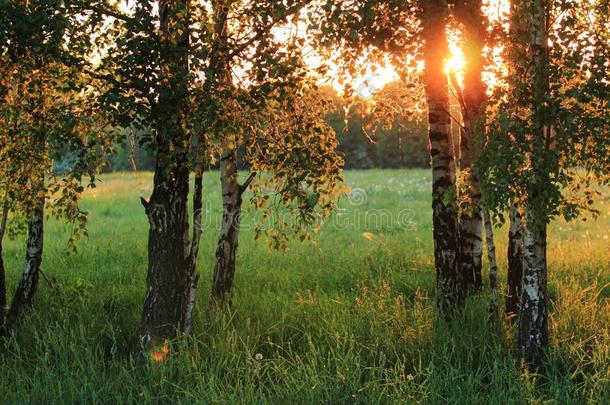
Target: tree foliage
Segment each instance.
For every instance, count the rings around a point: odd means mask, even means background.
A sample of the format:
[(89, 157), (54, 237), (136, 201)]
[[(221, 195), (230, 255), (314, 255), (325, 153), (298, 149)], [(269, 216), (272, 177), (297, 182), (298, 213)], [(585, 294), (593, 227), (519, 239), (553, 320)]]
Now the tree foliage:
[[(547, 68), (548, 86), (543, 105), (536, 102), (533, 82), (523, 79), (531, 69), (529, 62), (533, 50), (526, 40), (531, 33), (526, 30), (515, 30), (505, 36), (507, 74), (502, 85), (497, 88), (488, 108), (491, 112), (487, 144), (482, 152), (480, 165), (485, 204), (500, 212), (508, 209), (514, 201), (526, 202), (531, 180), (539, 177), (533, 173), (535, 161), (545, 176), (543, 187), (544, 195), (529, 204), (541, 204), (538, 211), (544, 213), (544, 217), (537, 220), (546, 222), (555, 217), (562, 216), (570, 221), (584, 211), (595, 212), (593, 204), (599, 192), (595, 185), (608, 184), (610, 169), (610, 146), (608, 142), (610, 123), (610, 66), (608, 48), (608, 24), (594, 24), (593, 21), (603, 21), (605, 15), (603, 2), (592, 4), (586, 1), (548, 1), (549, 35), (549, 51)], [(535, 145), (533, 138), (539, 115), (549, 129), (545, 134), (544, 153), (537, 153), (532, 161)], [(519, 17), (526, 23), (532, 14), (522, 7)]]
[[(3, 4), (0, 10), (2, 41), (0, 45), (1, 94), (0, 107), (0, 191), (9, 203), (14, 214), (28, 216), (36, 200), (44, 199), (54, 215), (76, 225), (70, 243), (85, 230), (86, 213), (79, 208), (80, 195), (86, 186), (94, 186), (97, 174), (111, 148), (110, 139), (104, 131), (104, 123), (91, 96), (94, 89), (83, 73), (90, 49), (91, 21), (69, 12), (62, 1), (29, 2), (10, 1)], [(66, 160), (63, 170), (58, 172), (54, 163), (62, 155)]]

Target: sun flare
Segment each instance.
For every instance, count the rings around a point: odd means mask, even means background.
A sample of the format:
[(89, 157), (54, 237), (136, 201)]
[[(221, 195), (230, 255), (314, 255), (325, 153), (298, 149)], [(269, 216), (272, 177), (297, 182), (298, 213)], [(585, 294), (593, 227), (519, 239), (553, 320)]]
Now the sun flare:
[[(372, 98), (375, 93), (390, 82), (399, 78), (396, 72), (389, 63), (385, 66), (377, 67), (373, 70), (369, 69), (365, 74), (359, 77), (352, 78), (352, 86), (360, 96), (366, 99)], [(463, 86), (463, 78), (468, 64), (464, 54), (462, 34), (457, 27), (451, 27), (447, 32), (449, 51), (444, 66), (444, 70), (447, 75), (455, 77), (458, 86)], [(506, 68), (502, 56), (502, 46), (491, 46), (484, 49), (488, 63), (483, 72), (483, 80), (490, 92), (501, 83), (502, 78), (506, 73)], [(483, 0), (483, 12), (491, 23), (501, 23), (507, 30), (510, 4), (508, 0)], [(424, 66), (421, 60), (415, 72), (422, 73)], [(342, 86), (337, 84), (336, 89), (342, 92)]]
[(461, 76), (464, 72), (466, 65), (466, 61), (462, 51), (458, 48), (454, 50), (452, 49), (445, 63), (445, 67), (444, 69), (446, 74), (455, 74)]

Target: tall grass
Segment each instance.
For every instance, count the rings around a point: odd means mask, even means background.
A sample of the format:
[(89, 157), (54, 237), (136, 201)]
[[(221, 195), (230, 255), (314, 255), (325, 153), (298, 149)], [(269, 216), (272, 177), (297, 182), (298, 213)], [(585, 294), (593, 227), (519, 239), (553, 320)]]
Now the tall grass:
[[(215, 220), (208, 221), (202, 242), (200, 291), (193, 336), (174, 343), (169, 359), (160, 363), (148, 361), (138, 367), (132, 355), (137, 344), (137, 329), (145, 288), (147, 223), (137, 197), (150, 195), (150, 174), (118, 174), (105, 176), (103, 184), (86, 194), (84, 204), (89, 211), (91, 236), (80, 243), (78, 255), (65, 256), (68, 229), (62, 224), (48, 221), (43, 272), (57, 283), (55, 289), (42, 282), (33, 310), (25, 315), (15, 333), (0, 348), (0, 403), (369, 403), (610, 403), (610, 253), (609, 247), (610, 200), (600, 200), (601, 217), (595, 222), (567, 224), (559, 221), (551, 226), (549, 252), (551, 345), (544, 370), (537, 376), (524, 372), (514, 352), (514, 327), (509, 319), (498, 324), (488, 323), (488, 297), (486, 292), (470, 300), (463, 315), (450, 325), (435, 316), (433, 274), (429, 177), (426, 171), (391, 171), (347, 172), (348, 184), (363, 195), (344, 199), (337, 219), (323, 227), (313, 243), (292, 242), (286, 252), (272, 251), (252, 238), (252, 213), (246, 214), (239, 252), (234, 306), (229, 310), (212, 314), (208, 302), (216, 234)], [(9, 241), (5, 255), (13, 288), (18, 279), (23, 255), (23, 239)], [(219, 218), (220, 200), (217, 173), (209, 173), (204, 186), (209, 219)], [(505, 251), (506, 229), (497, 230), (499, 252)], [(500, 275), (505, 273), (505, 257), (500, 257)]]

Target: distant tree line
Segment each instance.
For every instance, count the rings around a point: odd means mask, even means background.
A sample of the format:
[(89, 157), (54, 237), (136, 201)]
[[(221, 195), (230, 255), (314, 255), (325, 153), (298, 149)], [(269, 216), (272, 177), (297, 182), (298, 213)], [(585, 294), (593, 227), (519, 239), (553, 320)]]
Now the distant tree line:
[[(334, 88), (325, 86), (318, 90), (323, 96), (331, 101), (325, 114), (325, 120), (335, 132), (338, 140), (338, 152), (345, 161), (345, 169), (354, 170), (363, 170), (377, 168), (429, 168), (429, 157), (426, 117), (410, 117), (406, 115), (393, 116), (390, 123), (380, 123), (375, 116), (374, 107), (380, 95), (375, 93), (370, 100), (358, 98), (350, 102), (342, 98)], [(135, 141), (140, 138), (137, 132), (147, 130), (122, 129), (123, 135), (118, 138), (123, 141), (116, 145), (116, 153), (108, 157), (107, 171), (149, 171), (154, 169), (154, 155)], [(246, 169), (247, 165), (243, 158), (243, 148), (239, 151), (238, 166), (240, 170)], [(64, 156), (56, 162), (59, 169), (63, 168), (69, 161), (69, 156)], [(209, 166), (213, 169), (218, 169), (218, 163)], [(396, 86), (398, 83), (389, 83), (386, 87)]]

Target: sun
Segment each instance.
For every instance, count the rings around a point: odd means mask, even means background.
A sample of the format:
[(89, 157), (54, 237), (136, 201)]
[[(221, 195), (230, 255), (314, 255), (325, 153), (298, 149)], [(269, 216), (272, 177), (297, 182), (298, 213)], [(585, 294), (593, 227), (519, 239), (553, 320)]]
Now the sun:
[[(398, 75), (389, 63), (384, 66), (377, 66), (373, 69), (367, 69), (365, 74), (354, 80), (353, 86), (357, 94), (364, 99), (371, 99), (377, 91), (393, 80), (398, 80)], [(450, 32), (448, 36), (449, 38), (449, 53), (445, 61), (444, 70), (448, 77), (455, 76), (459, 86), (462, 87), (464, 75), (467, 64), (463, 50), (460, 43), (459, 33), (454, 32)], [(419, 73), (423, 72), (423, 65), (419, 65), (417, 71)], [(485, 80), (490, 80), (486, 76)]]
[[(347, 78), (356, 94), (362, 98), (368, 100), (373, 98), (375, 94), (387, 84), (400, 78), (390, 60), (386, 59), (382, 64), (368, 67), (355, 77)], [(443, 68), (452, 88), (456, 86), (463, 90), (465, 73), (468, 68), (468, 62), (464, 52), (464, 34), (459, 25), (447, 26), (448, 53), (445, 59)], [(486, 63), (483, 67), (482, 78), (488, 94), (492, 94), (494, 89), (502, 85), (502, 81), (508, 72), (503, 57), (503, 49), (501, 45), (489, 44), (482, 49)], [(491, 23), (501, 23), (504, 29), (508, 29), (508, 17), (510, 9), (510, 0), (483, 0), (482, 10)], [(326, 60), (330, 68), (328, 77), (324, 78), (325, 82), (329, 83), (341, 94), (344, 90), (344, 82), (332, 79), (341, 75), (338, 65)], [(417, 59), (417, 66), (410, 73), (421, 75), (425, 68), (425, 63), (421, 59), (421, 55), (405, 55), (405, 63), (410, 67), (409, 60)], [(322, 59), (319, 55), (315, 58), (309, 56), (311, 66), (319, 66)]]
[(446, 74), (455, 74), (459, 76), (464, 72), (466, 66), (466, 62), (463, 53), (451, 53), (448, 59), (446, 59), (445, 65), (444, 69)]
[(450, 30), (447, 32), (449, 53), (445, 61), (444, 68), (445, 73), (450, 77), (454, 76), (461, 88), (463, 85), (463, 78), (467, 63), (462, 46), (463, 41), (461, 37), (463, 35), (458, 31)]

